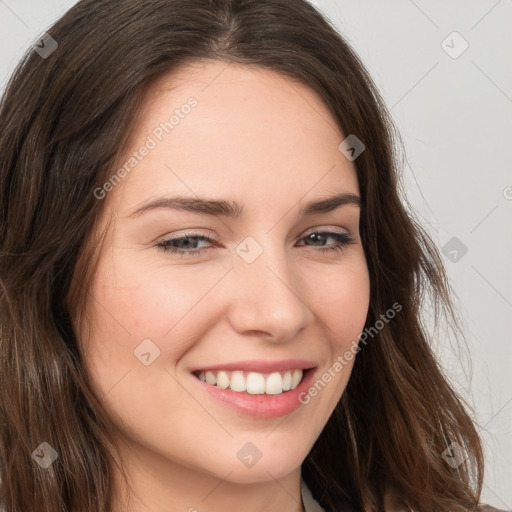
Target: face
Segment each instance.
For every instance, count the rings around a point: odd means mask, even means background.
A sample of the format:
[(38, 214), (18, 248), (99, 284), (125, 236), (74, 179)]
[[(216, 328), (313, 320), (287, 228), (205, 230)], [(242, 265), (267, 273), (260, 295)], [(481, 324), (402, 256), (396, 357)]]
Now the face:
[(359, 233), (359, 188), (354, 165), (337, 149), (345, 137), (315, 92), (272, 71), (213, 61), (188, 66), (162, 79), (149, 90), (124, 160), (114, 169), (111, 180), (96, 195), (105, 202), (99, 232), (112, 220), (91, 287), (87, 309), (92, 335), (80, 342), (93, 385), (116, 425), (118, 438), (136, 452), (139, 465), (151, 460), (162, 468), (176, 468), (238, 483), (263, 482), (297, 472), (346, 388), (354, 360), (343, 355), (353, 350), (365, 323), (369, 302), (369, 275)]

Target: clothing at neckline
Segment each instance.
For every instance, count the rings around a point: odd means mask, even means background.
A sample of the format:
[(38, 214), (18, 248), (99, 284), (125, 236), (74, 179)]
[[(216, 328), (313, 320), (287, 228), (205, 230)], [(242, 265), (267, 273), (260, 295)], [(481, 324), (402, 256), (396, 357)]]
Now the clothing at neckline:
[(314, 499), (311, 492), (304, 479), (301, 478), (301, 489), (302, 499), (304, 506), (305, 512), (325, 512), (324, 508), (322, 508), (318, 502)]

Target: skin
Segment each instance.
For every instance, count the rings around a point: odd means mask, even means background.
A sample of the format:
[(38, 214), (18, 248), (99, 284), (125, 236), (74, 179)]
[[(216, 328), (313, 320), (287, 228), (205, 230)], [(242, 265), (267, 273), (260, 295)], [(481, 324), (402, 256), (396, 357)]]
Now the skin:
[[(115, 435), (132, 485), (132, 499), (118, 479), (115, 511), (149, 512), (243, 510), (247, 512), (303, 511), (300, 490), (300, 466), (324, 427), (346, 386), (354, 362), (349, 362), (310, 402), (284, 417), (266, 419), (246, 417), (213, 399), (197, 386), (190, 371), (196, 367), (242, 360), (303, 358), (314, 361), (320, 377), (363, 331), (369, 303), (369, 274), (359, 234), (360, 207), (346, 204), (331, 212), (300, 218), (300, 205), (341, 192), (360, 193), (354, 165), (337, 148), (345, 137), (320, 99), (311, 89), (272, 71), (217, 61), (204, 61), (188, 65), (162, 78), (147, 91), (143, 110), (127, 147), (127, 155), (141, 147), (155, 128), (193, 95), (199, 103), (148, 155), (107, 194), (97, 233), (108, 233), (91, 286), (87, 309), (91, 334), (80, 342), (93, 386), (116, 426)], [(159, 207), (134, 217), (129, 214), (151, 199), (172, 194), (238, 201), (244, 206), (244, 216), (234, 220)], [(183, 230), (212, 238), (214, 242), (198, 242), (201, 253), (180, 257), (155, 246), (160, 240), (183, 237)], [(352, 235), (355, 241), (342, 252), (319, 250), (337, 243), (330, 237), (309, 246), (306, 236), (313, 231), (331, 230)], [(249, 264), (234, 249), (249, 235), (264, 249), (255, 261)], [(143, 339), (151, 339), (161, 354), (147, 367), (133, 353)], [(263, 457), (249, 469), (235, 455), (249, 441), (261, 451)]]

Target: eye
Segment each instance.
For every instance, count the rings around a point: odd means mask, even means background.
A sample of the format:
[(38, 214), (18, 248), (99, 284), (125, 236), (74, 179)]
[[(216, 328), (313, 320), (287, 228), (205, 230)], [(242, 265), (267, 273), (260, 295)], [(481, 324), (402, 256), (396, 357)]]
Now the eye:
[[(345, 251), (349, 245), (355, 243), (355, 238), (347, 233), (326, 231), (314, 231), (305, 236), (302, 240), (306, 240), (313, 243), (313, 246), (321, 245), (320, 251), (324, 252), (331, 251)], [(335, 240), (335, 244), (324, 247), (322, 244), (329, 238)]]
[(156, 244), (158, 248), (159, 248), (165, 252), (182, 255), (189, 255), (201, 253), (201, 248), (198, 249), (198, 243), (203, 242), (213, 242), (212, 238), (202, 235), (194, 233), (184, 233), (184, 236), (164, 240)]
[[(195, 233), (185, 233), (184, 236), (162, 240), (155, 245), (163, 251), (182, 256), (198, 254), (207, 250), (213, 249), (213, 247), (198, 247), (200, 243), (219, 245), (214, 239)], [(355, 238), (347, 233), (328, 231), (315, 231), (308, 234), (301, 239), (312, 244), (313, 247), (319, 247), (318, 251), (322, 252), (335, 251), (345, 251), (349, 245), (355, 243)], [(333, 239), (336, 243), (326, 246), (322, 245), (329, 239)]]

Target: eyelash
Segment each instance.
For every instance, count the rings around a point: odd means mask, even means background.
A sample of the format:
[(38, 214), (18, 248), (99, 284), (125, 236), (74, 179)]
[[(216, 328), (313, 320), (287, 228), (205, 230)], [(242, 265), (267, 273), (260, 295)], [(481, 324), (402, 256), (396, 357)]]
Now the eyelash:
[[(182, 249), (174, 247), (170, 244), (189, 238), (199, 241), (214, 242), (211, 238), (201, 235), (193, 233), (185, 233), (184, 235), (178, 238), (164, 240), (157, 243), (156, 246), (164, 252), (168, 252), (182, 256), (189, 255), (199, 254), (201, 251), (210, 249), (212, 248), (192, 249)], [(331, 238), (337, 240), (336, 244), (331, 246), (320, 248), (319, 251), (325, 253), (332, 251), (345, 252), (349, 246), (355, 242), (355, 240), (350, 234), (328, 231), (315, 231), (304, 236), (301, 240), (313, 235), (327, 235)]]

